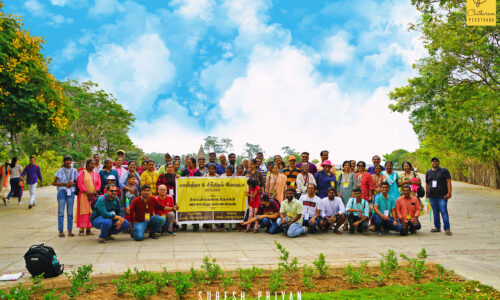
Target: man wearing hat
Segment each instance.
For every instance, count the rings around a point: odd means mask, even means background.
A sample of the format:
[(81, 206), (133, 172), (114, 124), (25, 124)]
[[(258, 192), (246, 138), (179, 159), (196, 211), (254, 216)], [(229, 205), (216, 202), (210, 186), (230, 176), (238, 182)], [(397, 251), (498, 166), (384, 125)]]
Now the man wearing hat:
[(283, 170), (282, 174), (286, 175), (287, 177), (287, 188), (291, 188), (296, 189), (296, 181), (297, 177), (301, 172), (301, 170), (297, 168), (295, 164), (297, 159), (293, 155), (288, 158), (289, 166)]
[(426, 172), (426, 194), (429, 199), (434, 215), (434, 227), (431, 232), (441, 232), (440, 213), (443, 220), (443, 225), (446, 235), (452, 235), (450, 228), (449, 218), (447, 208), (448, 201), (452, 196), (451, 176), (448, 170), (445, 168), (440, 167), (440, 163), (439, 158), (435, 157), (431, 159), (432, 168)]
[(317, 185), (318, 195), (321, 199), (327, 197), (329, 187), (336, 187), (336, 181), (335, 174), (331, 171), (332, 167), (332, 163), (328, 160), (326, 160), (322, 163), (321, 168), (322, 166), (322, 171), (317, 172), (314, 176)]
[(125, 159), (125, 151), (123, 150), (118, 150), (117, 153), (117, 158), (122, 157), (123, 159), (123, 164), (122, 164), (127, 170), (128, 168), (128, 163)]

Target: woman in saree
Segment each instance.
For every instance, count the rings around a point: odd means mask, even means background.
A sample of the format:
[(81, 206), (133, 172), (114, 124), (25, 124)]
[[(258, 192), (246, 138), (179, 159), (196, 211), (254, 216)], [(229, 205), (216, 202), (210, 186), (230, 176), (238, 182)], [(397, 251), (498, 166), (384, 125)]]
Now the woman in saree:
[[(351, 161), (345, 160), (342, 165), (344, 171), (339, 175), (338, 180), (338, 191), (343, 202), (345, 206), (346, 206), (350, 198), (352, 197), (353, 189), (357, 187), (357, 180), (354, 172), (352, 172), (352, 168)], [(348, 230), (348, 222), (346, 218), (343, 228), (344, 232)]]
[(97, 193), (101, 188), (101, 182), (100, 175), (94, 171), (95, 167), (95, 162), (92, 158), (86, 161), (86, 169), (80, 171), (78, 176), (77, 183), (79, 190), (77, 201), (76, 221), (80, 236), (89, 235), (93, 234), (91, 231), (92, 225), (90, 220), (91, 212), (91, 201), (95, 198)]
[(399, 178), (398, 173), (393, 170), (393, 162), (388, 160), (385, 164), (386, 171), (382, 172), (382, 173), (385, 177), (385, 181), (389, 184), (390, 188), (388, 194), (397, 200), (400, 196), (400, 193), (398, 187), (398, 180)]
[(372, 199), (376, 199), (375, 198), (379, 193), (381, 193), (381, 183), (385, 181), (386, 178), (385, 177), (382, 173), (382, 167), (380, 164), (374, 166), (374, 173), (372, 176), (374, 187), (374, 188), (372, 191)]
[(117, 171), (118, 175), (118, 180), (120, 180), (122, 176), (127, 170), (123, 165), (124, 161), (123, 157), (118, 157), (115, 162), (115, 164), (113, 167), (113, 169)]
[(280, 205), (285, 198), (285, 191), (287, 187), (286, 183), (287, 179), (287, 176), (280, 173), (280, 165), (276, 163), (271, 166), (271, 173), (267, 177), (265, 188), (265, 192), (269, 194), (270, 198), (278, 200)]

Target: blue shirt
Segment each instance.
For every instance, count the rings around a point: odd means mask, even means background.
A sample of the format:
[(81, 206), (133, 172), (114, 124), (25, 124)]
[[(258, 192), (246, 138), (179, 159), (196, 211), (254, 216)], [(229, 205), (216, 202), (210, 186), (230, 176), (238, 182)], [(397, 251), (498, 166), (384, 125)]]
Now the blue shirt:
[[(67, 183), (70, 181), (74, 182), (76, 187), (77, 177), (78, 179), (78, 173), (76, 169), (72, 168), (68, 168), (62, 167), (55, 174), (56, 179), (57, 177), (57, 183)], [(64, 186), (57, 186), (57, 190), (67, 190), (68, 188)], [(74, 193), (75, 190), (74, 185), (71, 189)]]
[(118, 215), (123, 217), (123, 212), (121, 208), (120, 202), (116, 196), (115, 196), (113, 200), (108, 199), (107, 195), (99, 197), (94, 205), (94, 209), (91, 215), (91, 221), (100, 216), (106, 219), (111, 219), (115, 216)]
[(26, 174), (27, 179), (26, 180), (27, 184), (34, 184), (38, 182), (38, 180), (43, 181), (42, 178), (41, 171), (39, 166), (35, 164), (34, 165), (28, 164), (24, 169), (21, 175), (24, 178)]
[[(225, 174), (225, 167), (224, 167), (220, 164), (215, 164), (216, 168), (216, 173), (220, 175)], [(228, 164), (225, 165), (228, 166)]]
[(321, 172), (316, 173), (314, 177), (317, 185), (318, 193), (318, 194), (320, 198), (324, 198), (328, 196), (328, 189), (331, 187), (336, 187), (336, 180), (335, 175), (331, 171), (329, 176), (323, 171), (319, 171)]
[(104, 190), (107, 184), (107, 177), (111, 175), (113, 175), (115, 178), (115, 184), (119, 189), (119, 182), (118, 173), (116, 170), (112, 169), (108, 172), (105, 170), (103, 169), (99, 171), (99, 173), (101, 181), (101, 189), (100, 193), (103, 194), (104, 194)]
[[(374, 205), (378, 205), (379, 212), (380, 211), (383, 215), (385, 210), (387, 210), (390, 215), (392, 209), (395, 209), (396, 205), (396, 200), (395, 198), (388, 194), (386, 199), (383, 197), (382, 192), (375, 197), (375, 200)], [(391, 216), (395, 218), (397, 217), (395, 216)]]
[[(348, 212), (350, 208), (351, 209), (361, 210), (362, 212), (362, 216), (370, 217), (369, 216), (369, 205), (367, 201), (363, 199), (362, 199), (360, 203), (359, 204), (356, 200), (356, 198), (350, 198), (346, 207), (346, 212)], [(357, 216), (360, 216), (359, 212), (350, 212)]]

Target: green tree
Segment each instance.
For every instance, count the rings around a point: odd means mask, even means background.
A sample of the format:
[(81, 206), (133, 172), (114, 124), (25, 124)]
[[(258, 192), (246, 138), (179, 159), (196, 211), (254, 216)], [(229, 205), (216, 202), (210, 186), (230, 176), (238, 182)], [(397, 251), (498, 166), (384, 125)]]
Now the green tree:
[(218, 137), (214, 136), (206, 136), (208, 137), (204, 138), (204, 143), (203, 148), (207, 153), (214, 152), (217, 154), (226, 153), (227, 150), (233, 147), (232, 140), (228, 138), (223, 138), (219, 139)]
[(383, 155), (384, 162), (385, 161), (392, 161), (395, 169), (399, 169), (401, 168), (404, 161), (408, 161), (410, 152), (406, 150), (402, 149), (399, 149), (395, 150), (389, 154), (387, 154)]
[(245, 156), (250, 159), (256, 157), (257, 153), (262, 152), (264, 152), (259, 144), (254, 144), (246, 143), (243, 150), (243, 156)]
[(295, 152), (296, 154), (296, 150), (288, 146), (285, 146), (280, 149), (282, 150), (285, 157), (287, 157), (291, 155), (294, 155)]
[(41, 52), (44, 42), (42, 38), (31, 35), (23, 26), (22, 19), (12, 14), (5, 14), (2, 9), (4, 4), (0, 1), (0, 127), (9, 132), (11, 141), (11, 146), (14, 151), (19, 147), (18, 133), (34, 124), (40, 133), (55, 134), (66, 129), (68, 124), (70, 111), (69, 102), (62, 89), (54, 77), (48, 70), (48, 59)]
[[(490, 181), (488, 185), (500, 187), (500, 151), (498, 147), (500, 143), (500, 46), (500, 30), (494, 26), (466, 26), (466, 1), (450, 0), (411, 0), (422, 14), (418, 24), (410, 24), (410, 30), (421, 32), (424, 45), (428, 52), (428, 56), (418, 60), (414, 66), (418, 73), (416, 77), (409, 79), (406, 86), (397, 88), (388, 95), (396, 102), (389, 106), (393, 111), (410, 113), (410, 121), (423, 147), (447, 158), (458, 158), (463, 167), (453, 174), (461, 179), (471, 178), (486, 175), (473, 170), (474, 166), (480, 164)], [(497, 11), (500, 10), (500, 2), (497, 2)]]

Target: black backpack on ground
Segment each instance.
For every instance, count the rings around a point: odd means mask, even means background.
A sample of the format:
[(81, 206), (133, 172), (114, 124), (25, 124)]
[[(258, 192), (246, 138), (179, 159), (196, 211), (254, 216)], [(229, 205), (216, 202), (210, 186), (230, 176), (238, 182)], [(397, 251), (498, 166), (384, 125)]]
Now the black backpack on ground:
[(64, 265), (61, 265), (57, 259), (56, 255), (53, 248), (42, 244), (32, 245), (29, 249), (24, 256), (26, 264), (26, 267), (32, 276), (34, 277), (43, 273), (43, 277), (46, 278), (56, 277), (63, 273), (64, 269)]

